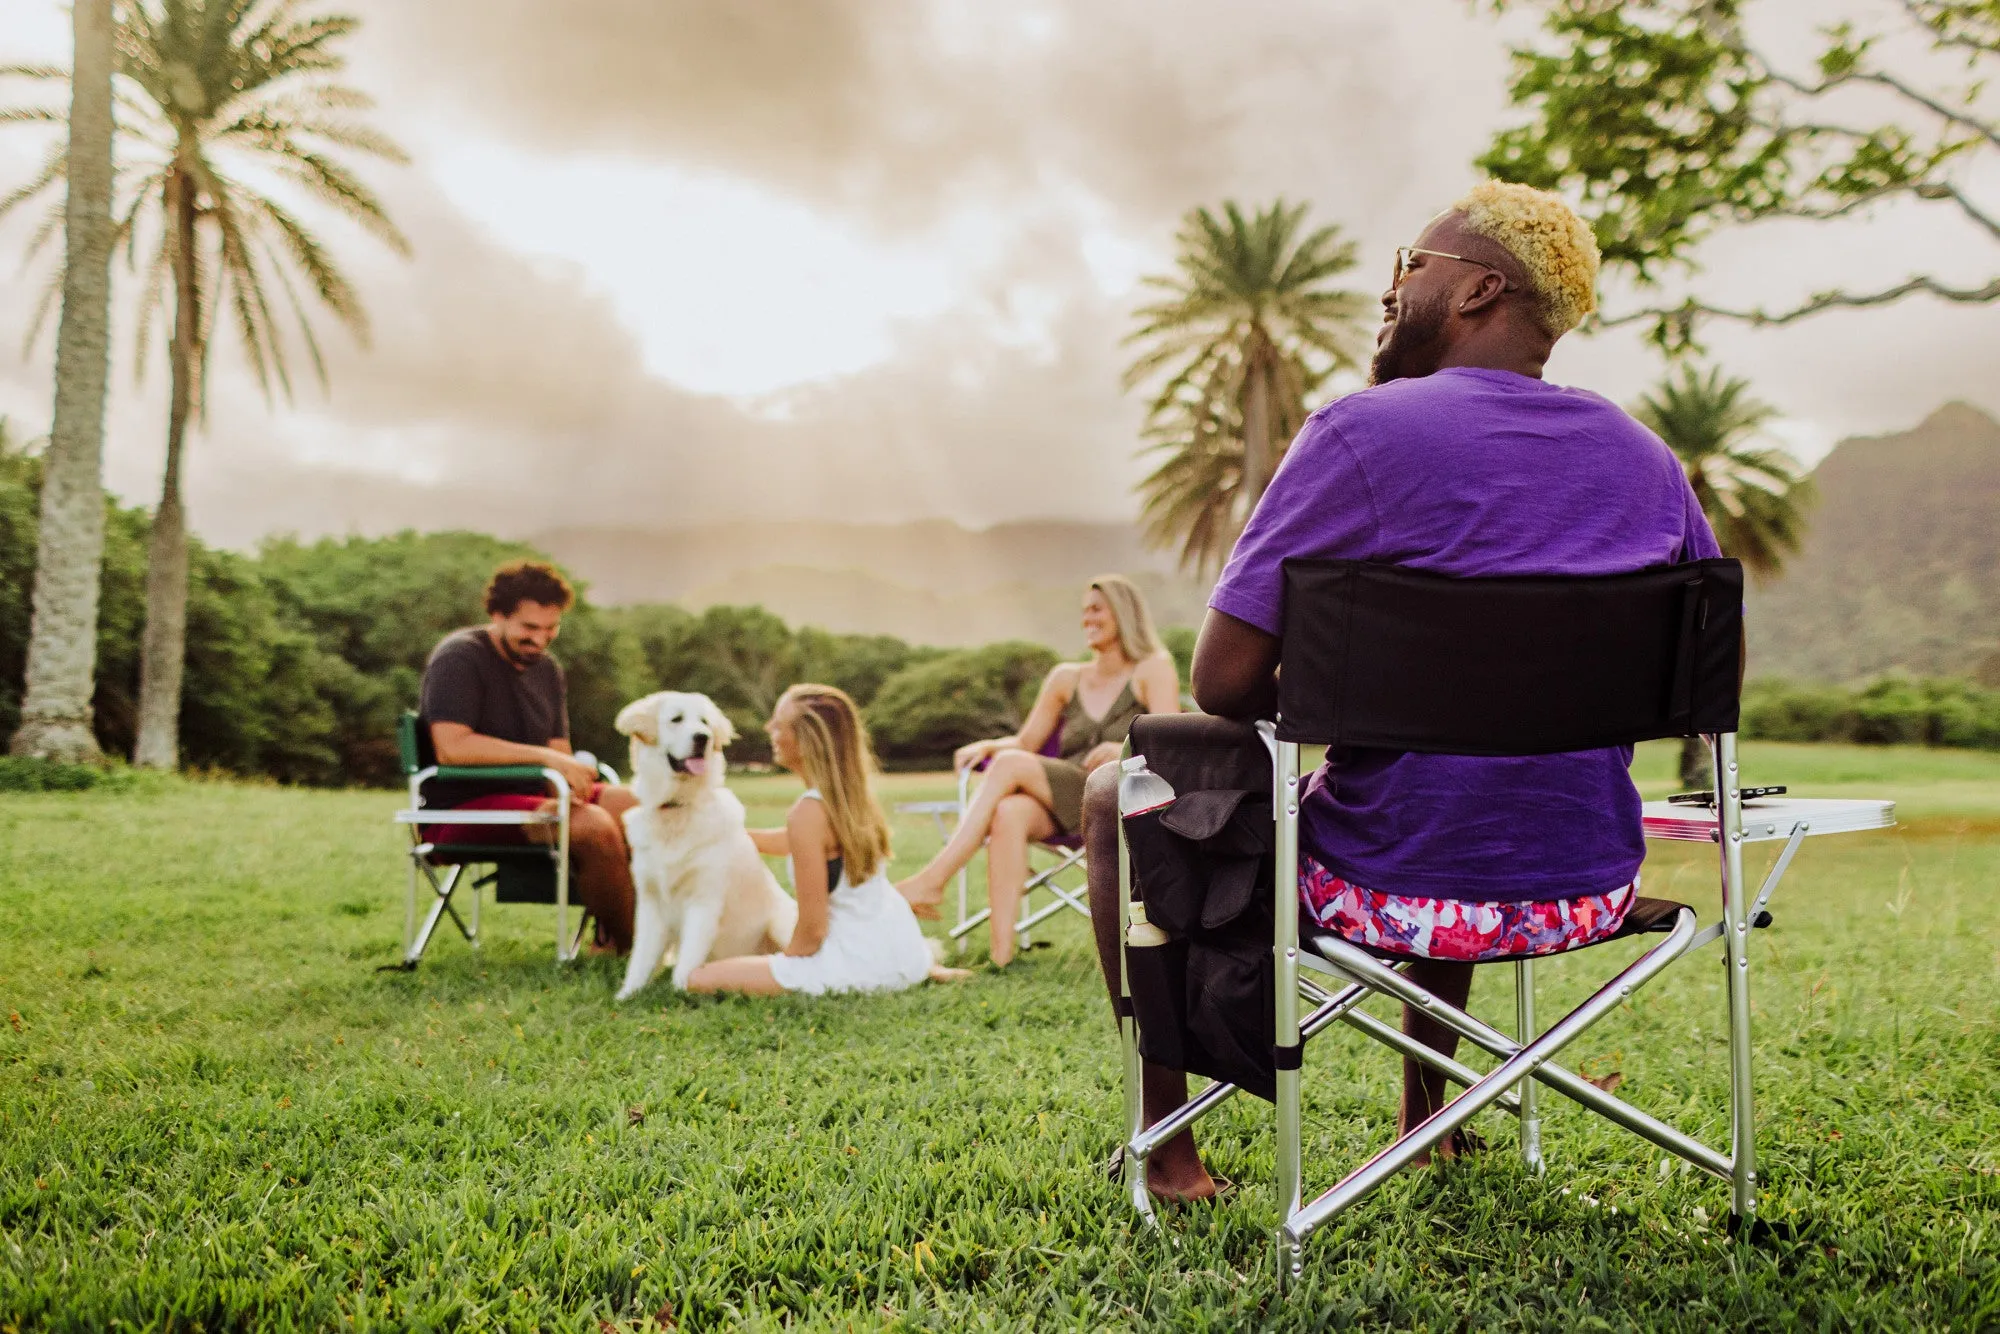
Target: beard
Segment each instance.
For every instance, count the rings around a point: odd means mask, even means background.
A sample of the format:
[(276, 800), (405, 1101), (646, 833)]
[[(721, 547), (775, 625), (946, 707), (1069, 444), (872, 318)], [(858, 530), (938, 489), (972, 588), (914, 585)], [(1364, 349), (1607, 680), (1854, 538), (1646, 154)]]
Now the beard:
[(517, 665), (527, 666), (539, 661), (545, 656), (545, 649), (529, 640), (512, 638), (503, 634), (500, 638), (501, 649), (504, 656)]
[(1376, 353), (1370, 366), (1369, 385), (1377, 385), (1400, 379), (1424, 377), (1436, 371), (1443, 354), (1443, 334), (1449, 308), (1449, 293), (1439, 292), (1433, 300), (1417, 305), (1401, 304), (1388, 338)]

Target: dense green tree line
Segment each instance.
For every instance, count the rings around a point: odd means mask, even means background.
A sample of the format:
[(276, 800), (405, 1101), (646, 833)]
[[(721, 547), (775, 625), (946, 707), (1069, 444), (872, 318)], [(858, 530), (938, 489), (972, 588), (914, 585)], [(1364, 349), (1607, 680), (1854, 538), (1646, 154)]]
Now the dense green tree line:
[[(395, 717), (415, 701), (424, 659), (445, 632), (480, 620), (483, 585), (495, 565), (533, 550), (485, 535), (462, 533), (268, 542), (253, 556), (192, 545), (187, 668), (180, 727), (186, 765), (305, 784), (387, 784), (396, 779)], [(714, 607), (696, 615), (674, 606), (596, 607), (585, 591), (565, 623), (556, 651), (567, 672), (575, 742), (622, 766), (627, 747), (610, 726), (623, 702), (662, 688), (699, 690), (722, 704), (741, 734), (731, 754), (741, 761), (769, 754), (761, 723), (785, 686), (809, 678), (842, 686), (867, 709), (880, 749), (889, 763), (938, 763), (963, 741), (1017, 727), (1056, 654), (1040, 644), (1010, 643), (957, 652), (911, 646), (893, 638), (795, 629), (760, 608)], [(130, 756), (135, 739), (149, 516), (109, 501), (94, 698), (96, 731), (106, 754)], [(41, 460), (0, 446), (0, 746), (18, 725), (35, 549)]]

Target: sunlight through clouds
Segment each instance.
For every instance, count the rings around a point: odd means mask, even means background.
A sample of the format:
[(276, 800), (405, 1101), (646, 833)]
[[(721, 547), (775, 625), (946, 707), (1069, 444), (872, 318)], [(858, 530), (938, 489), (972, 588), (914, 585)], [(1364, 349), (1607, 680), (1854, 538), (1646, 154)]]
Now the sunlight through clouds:
[(458, 142), (426, 163), (447, 198), (512, 251), (568, 262), (607, 297), (642, 347), (645, 368), (657, 377), (699, 392), (749, 397), (861, 370), (893, 355), (898, 325), (938, 316), (964, 301), (980, 275), (1003, 253), (1005, 230), (989, 216), (955, 215), (942, 230), (915, 237), (875, 239), (833, 215), (749, 182), (655, 163), (583, 156), (552, 160), (494, 142)]

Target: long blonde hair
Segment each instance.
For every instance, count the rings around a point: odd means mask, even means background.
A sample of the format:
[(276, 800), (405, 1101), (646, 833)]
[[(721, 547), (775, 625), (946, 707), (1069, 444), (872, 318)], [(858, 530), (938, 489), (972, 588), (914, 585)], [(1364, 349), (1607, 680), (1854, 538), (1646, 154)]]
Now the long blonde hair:
[(869, 739), (853, 699), (837, 687), (808, 683), (791, 686), (781, 699), (796, 705), (792, 726), (799, 754), (801, 777), (820, 793), (849, 884), (861, 884), (888, 862), (891, 850), (890, 826), (869, 782), (877, 767)]
[(1103, 595), (1118, 625), (1121, 652), (1135, 665), (1161, 650), (1162, 646), (1143, 595), (1131, 581), (1121, 574), (1111, 573), (1094, 577), (1087, 586)]

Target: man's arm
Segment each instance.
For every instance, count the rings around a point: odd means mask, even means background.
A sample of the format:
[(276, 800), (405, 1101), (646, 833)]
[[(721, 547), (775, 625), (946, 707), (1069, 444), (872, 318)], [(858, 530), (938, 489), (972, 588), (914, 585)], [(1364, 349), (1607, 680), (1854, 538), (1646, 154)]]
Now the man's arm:
[(464, 723), (436, 722), (431, 724), (433, 748), (440, 764), (458, 766), (526, 765), (555, 768), (564, 775), (574, 792), (587, 793), (590, 784), (596, 781), (597, 774), (568, 755), (568, 741), (553, 740), (547, 747), (511, 742), (478, 733)]
[(1276, 673), (1280, 655), (1280, 639), (1235, 617), (1211, 608), (1207, 613), (1195, 649), (1192, 666), (1192, 692), (1199, 707), (1207, 714), (1245, 721), (1275, 718), (1278, 697)]

